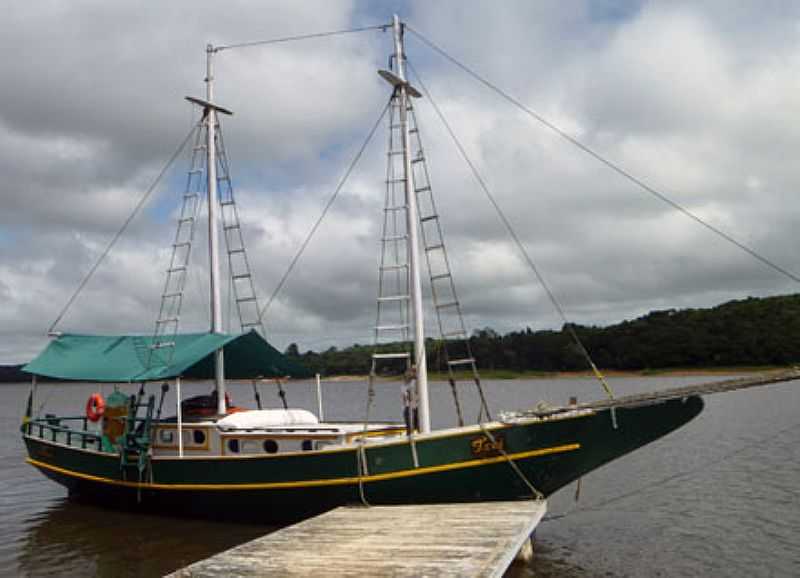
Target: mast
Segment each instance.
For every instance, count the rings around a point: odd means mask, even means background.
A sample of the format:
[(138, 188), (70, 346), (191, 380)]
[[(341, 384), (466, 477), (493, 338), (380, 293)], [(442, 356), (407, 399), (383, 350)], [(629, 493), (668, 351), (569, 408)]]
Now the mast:
[[(216, 160), (216, 144), (215, 140), (216, 118), (216, 110), (214, 106), (207, 106), (205, 110), (206, 114), (207, 136), (207, 186), (209, 258), (210, 280), (211, 333), (222, 333), (222, 318), (220, 292), (219, 261), (219, 240)], [(225, 382), (223, 349), (219, 348), (214, 354), (215, 364), (215, 382), (218, 401), (218, 414), (223, 415), (227, 413), (225, 398), (226, 389)], [(213, 103), (213, 55), (216, 51), (212, 44), (207, 44), (206, 102)]]
[(400, 101), (400, 118), (402, 141), (405, 198), (407, 207), (406, 214), (408, 238), (409, 266), (411, 278), (410, 296), (414, 325), (414, 359), (420, 429), (422, 433), (430, 432), (430, 421), (429, 400), (424, 332), (421, 283), (419, 261), (418, 216), (417, 201), (410, 155), (410, 139), (408, 119), (408, 102), (409, 96), (408, 85), (405, 74), (403, 40), (403, 27), (396, 13), (393, 17), (393, 26), (395, 53), (394, 60), (398, 76), (401, 82), (396, 85)]

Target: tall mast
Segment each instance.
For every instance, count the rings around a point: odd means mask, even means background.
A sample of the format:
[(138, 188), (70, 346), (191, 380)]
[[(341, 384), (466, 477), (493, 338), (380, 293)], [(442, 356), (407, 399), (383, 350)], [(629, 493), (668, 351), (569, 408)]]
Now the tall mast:
[[(206, 109), (207, 141), (207, 172), (209, 263), (210, 275), (211, 333), (222, 333), (222, 322), (219, 269), (219, 235), (218, 218), (216, 143), (215, 139), (216, 121), (216, 112), (215, 107), (209, 105)], [(218, 400), (218, 414), (223, 415), (227, 413), (225, 398), (225, 381), (223, 348), (215, 351), (215, 381)], [(213, 103), (213, 56), (216, 51), (212, 44), (207, 44), (207, 51), (206, 99), (208, 103)]]
[(403, 27), (396, 13), (393, 17), (393, 27), (395, 51), (394, 60), (400, 82), (397, 86), (400, 102), (400, 118), (402, 141), (405, 198), (407, 207), (406, 216), (409, 241), (408, 246), (409, 255), (411, 308), (413, 312), (414, 330), (414, 356), (420, 431), (424, 433), (430, 431), (430, 421), (429, 400), (424, 332), (421, 283), (419, 262), (418, 215), (417, 202), (410, 154), (410, 137), (408, 119), (408, 85), (405, 74), (403, 40)]

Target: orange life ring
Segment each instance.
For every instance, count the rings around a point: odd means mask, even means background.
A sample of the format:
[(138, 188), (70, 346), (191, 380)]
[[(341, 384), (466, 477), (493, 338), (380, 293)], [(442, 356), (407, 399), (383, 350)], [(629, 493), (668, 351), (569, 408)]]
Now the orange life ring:
[(105, 411), (105, 401), (100, 393), (93, 393), (89, 398), (86, 405), (86, 417), (93, 422), (97, 422), (103, 415)]

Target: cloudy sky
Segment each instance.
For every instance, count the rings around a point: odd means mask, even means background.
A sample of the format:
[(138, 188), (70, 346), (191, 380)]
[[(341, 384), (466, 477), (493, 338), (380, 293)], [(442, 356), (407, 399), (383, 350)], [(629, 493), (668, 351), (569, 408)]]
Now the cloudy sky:
[[(447, 51), (601, 154), (790, 271), (800, 271), (797, 253), (800, 195), (800, 5), (793, 2), (623, 2), (307, 1), (169, 2), (146, 8), (139, 2), (8, 2), (0, 44), (0, 342), (0, 363), (27, 361), (46, 341), (43, 334), (197, 117), (183, 96), (204, 94), (205, 43), (224, 44), (386, 23), (394, 11)], [(656, 308), (708, 306), (732, 299), (797, 291), (796, 285), (650, 196), (521, 113), (409, 36), (407, 53), (573, 322), (603, 324), (634, 317)], [(248, 246), (262, 299), (272, 290), (389, 96), (375, 69), (385, 66), (392, 42), (388, 33), (374, 32), (220, 52), (217, 58), (217, 101), (236, 113), (223, 124)], [(370, 341), (375, 305), (386, 136), (380, 131), (266, 318), (270, 339), (281, 349), (294, 340), (303, 349)], [(425, 99), (416, 103), (434, 188), (468, 325), (501, 329), (560, 327), (559, 320)], [(182, 155), (56, 329), (77, 332), (152, 332), (187, 164)], [(208, 320), (204, 264), (198, 261), (187, 289), (186, 330), (203, 328)]]

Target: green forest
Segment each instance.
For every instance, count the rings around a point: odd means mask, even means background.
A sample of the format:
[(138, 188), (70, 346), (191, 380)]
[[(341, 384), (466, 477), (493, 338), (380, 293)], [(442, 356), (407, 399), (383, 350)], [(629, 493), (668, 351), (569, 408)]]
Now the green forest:
[[(604, 327), (573, 325), (572, 329), (589, 352), (596, 365), (602, 369), (635, 370), (786, 365), (800, 361), (800, 294), (731, 301), (712, 308), (653, 311), (639, 318)], [(489, 327), (474, 331), (470, 338), (470, 346), (480, 369), (516, 372), (544, 372), (586, 370), (589, 366), (566, 325), (559, 330), (533, 331), (529, 328), (501, 335)], [(369, 372), (372, 346), (356, 344), (343, 349), (332, 347), (322, 352), (300, 352), (296, 344), (290, 344), (285, 353), (321, 375), (365, 374)], [(438, 340), (428, 339), (427, 346), (429, 368), (434, 371), (446, 371)], [(404, 344), (383, 346), (381, 351), (404, 351)]]
[[(604, 327), (573, 325), (573, 329), (599, 368), (609, 370), (653, 370), (683, 368), (728, 368), (752, 366), (778, 366), (800, 362), (800, 294), (732, 301), (708, 309), (671, 309), (651, 312), (639, 318)], [(501, 335), (489, 327), (474, 331), (469, 342), (480, 369), (498, 372), (546, 372), (587, 370), (588, 366), (568, 327), (557, 330), (533, 331), (529, 328)], [(287, 355), (324, 376), (368, 374), (373, 346), (356, 344), (342, 349), (333, 347), (321, 352), (300, 352), (296, 343), (286, 349)], [(433, 371), (446, 371), (440, 342), (429, 338), (427, 346), (429, 368)], [(17, 366), (0, 366), (0, 381), (24, 381), (29, 377)], [(399, 343), (381, 347), (381, 351), (404, 351), (407, 345)]]

